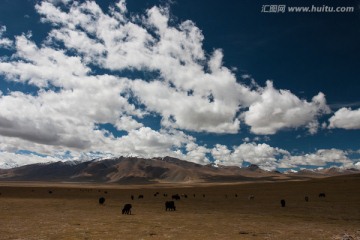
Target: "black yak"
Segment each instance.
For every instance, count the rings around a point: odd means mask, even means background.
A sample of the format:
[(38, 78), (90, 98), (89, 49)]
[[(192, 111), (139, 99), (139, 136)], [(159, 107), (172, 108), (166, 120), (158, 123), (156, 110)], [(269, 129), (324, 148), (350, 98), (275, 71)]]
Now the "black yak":
[(172, 199), (176, 200), (180, 200), (180, 195), (178, 194), (174, 194), (176, 195), (172, 195)]
[(307, 196), (305, 196), (305, 201), (308, 202), (309, 201), (309, 197)]
[(326, 194), (325, 196), (325, 193), (320, 193), (319, 196), (319, 198), (325, 198)]
[(122, 214), (130, 214), (131, 216), (131, 211), (132, 205), (130, 204), (125, 204), (122, 210)]
[(139, 199), (143, 199), (145, 197), (143, 195), (139, 195), (138, 198)]
[(280, 202), (282, 207), (286, 207), (285, 206), (286, 203), (284, 199), (283, 198)]
[(165, 204), (165, 210), (168, 211), (168, 210), (171, 211), (175, 211), (176, 209), (174, 202), (175, 201), (166, 201)]
[(100, 197), (98, 201), (100, 202), (98, 203), (102, 205), (103, 203), (104, 205), (105, 199), (104, 197)]

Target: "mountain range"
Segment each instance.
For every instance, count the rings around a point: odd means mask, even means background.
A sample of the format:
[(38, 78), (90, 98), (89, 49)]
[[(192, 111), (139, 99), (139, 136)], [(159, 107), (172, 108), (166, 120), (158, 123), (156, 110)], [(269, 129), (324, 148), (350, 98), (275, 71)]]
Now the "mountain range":
[(93, 160), (85, 162), (57, 162), (42, 164), (34, 164), (8, 169), (0, 169), (0, 180), (5, 181), (38, 181), (61, 182), (82, 182), (105, 183), (137, 184), (156, 183), (190, 183), (223, 182), (264, 181), (291, 180), (322, 177), (328, 177), (337, 175), (352, 174), (360, 173), (360, 171), (355, 169), (348, 169), (346, 170), (335, 168), (320, 170), (304, 170), (297, 172), (282, 173), (277, 171), (267, 171), (260, 168), (256, 165), (252, 165), (245, 167), (202, 165), (170, 157), (145, 159), (146, 158), (126, 157), (100, 160)]

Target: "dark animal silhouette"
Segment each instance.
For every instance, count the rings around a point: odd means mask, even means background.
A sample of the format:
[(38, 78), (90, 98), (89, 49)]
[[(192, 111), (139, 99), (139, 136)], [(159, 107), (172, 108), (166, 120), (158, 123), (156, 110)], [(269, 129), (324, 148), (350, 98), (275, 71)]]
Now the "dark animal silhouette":
[(47, 192), (50, 194), (54, 193), (50, 190)]
[(166, 197), (169, 195), (166, 193), (164, 193), (163, 196)]
[(204, 199), (205, 198), (205, 194), (203, 194)]
[(251, 195), (247, 198), (250, 200), (254, 200), (256, 198), (252, 195)]
[(305, 196), (305, 201), (308, 202), (309, 201), (309, 197), (307, 196)]
[(236, 199), (238, 196), (236, 193), (235, 195)]
[(283, 198), (280, 202), (282, 207), (286, 207), (285, 206), (286, 203), (284, 199)]
[(143, 195), (139, 195), (138, 198), (139, 199), (143, 199), (145, 197)]
[(166, 201), (165, 204), (165, 210), (168, 211), (168, 210), (171, 211), (175, 211), (176, 209), (174, 201)]
[(134, 200), (134, 196), (132, 195), (131, 194), (131, 199)]
[(319, 196), (319, 198), (325, 198), (326, 197), (325, 193), (320, 193)]
[(105, 199), (104, 197), (100, 197), (98, 201), (100, 202), (98, 203), (102, 205), (103, 203), (104, 205)]
[(172, 195), (172, 199), (176, 200), (180, 200), (180, 198), (179, 194), (174, 194), (176, 195)]
[(131, 211), (132, 205), (130, 204), (125, 204), (122, 210), (122, 214), (130, 214), (131, 216)]

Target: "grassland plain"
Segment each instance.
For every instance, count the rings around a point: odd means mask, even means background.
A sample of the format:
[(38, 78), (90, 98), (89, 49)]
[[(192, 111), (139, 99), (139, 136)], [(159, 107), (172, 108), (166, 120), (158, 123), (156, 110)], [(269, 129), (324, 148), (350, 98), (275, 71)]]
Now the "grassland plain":
[[(338, 177), (305, 181), (240, 183), (224, 184), (164, 184), (142, 185), (107, 185), (68, 183), (0, 182), (0, 239), (196, 239), (360, 239), (360, 174)], [(177, 211), (165, 211), (164, 203), (175, 193), (188, 195), (175, 202)], [(121, 215), (121, 208), (126, 203), (131, 203), (133, 207), (131, 215)], [(105, 205), (99, 205), (98, 200), (101, 195), (106, 198)], [(281, 208), (280, 199), (286, 199), (286, 207)], [(317, 197), (320, 192), (327, 193), (325, 198)], [(248, 195), (254, 195), (255, 200), (249, 200)], [(141, 194), (145, 195), (143, 199), (136, 198)], [(304, 201), (305, 196), (310, 197), (308, 202)], [(136, 197), (131, 201), (130, 195)], [(154, 197), (155, 192), (160, 193)]]

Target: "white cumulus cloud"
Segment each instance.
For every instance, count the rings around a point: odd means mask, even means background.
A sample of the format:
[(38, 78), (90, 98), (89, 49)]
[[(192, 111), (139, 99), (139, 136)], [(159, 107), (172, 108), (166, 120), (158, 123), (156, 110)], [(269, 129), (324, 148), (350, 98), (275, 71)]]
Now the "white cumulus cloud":
[(7, 48), (11, 48), (13, 45), (13, 41), (8, 38), (3, 37), (3, 36), (6, 31), (6, 26), (0, 26), (0, 47)]
[(320, 149), (314, 153), (310, 153), (301, 155), (293, 156), (288, 156), (283, 159), (279, 165), (279, 167), (287, 168), (291, 168), (297, 166), (308, 166), (306, 165), (315, 166), (325, 166), (329, 163), (336, 163), (340, 164), (343, 168), (350, 168), (354, 166), (353, 161), (347, 156), (347, 152), (342, 150), (336, 149)]
[(360, 109), (354, 110), (350, 108), (342, 108), (337, 111), (334, 114), (329, 120), (329, 128), (334, 128), (353, 129), (360, 129)]
[(256, 134), (273, 134), (282, 129), (303, 127), (304, 126), (308, 126), (311, 133), (315, 133), (316, 129), (318, 127), (317, 118), (321, 114), (330, 112), (328, 105), (327, 107), (324, 94), (320, 93), (318, 95), (314, 96), (311, 102), (299, 99), (298, 97), (287, 90), (278, 90), (273, 87), (273, 83), (271, 81), (267, 81), (267, 85), (260, 94), (260, 99), (251, 104), (248, 111), (243, 114), (245, 123), (251, 127), (251, 131)]
[(215, 163), (220, 165), (235, 166), (242, 166), (244, 162), (255, 164), (259, 166), (264, 169), (271, 170), (276, 169), (278, 165), (278, 161), (280, 157), (290, 155), (287, 151), (279, 148), (273, 147), (267, 144), (263, 143), (259, 144), (255, 143), (244, 143), (238, 146), (234, 146), (232, 150), (228, 149), (226, 146), (218, 144), (213, 148), (211, 152), (215, 160)]

